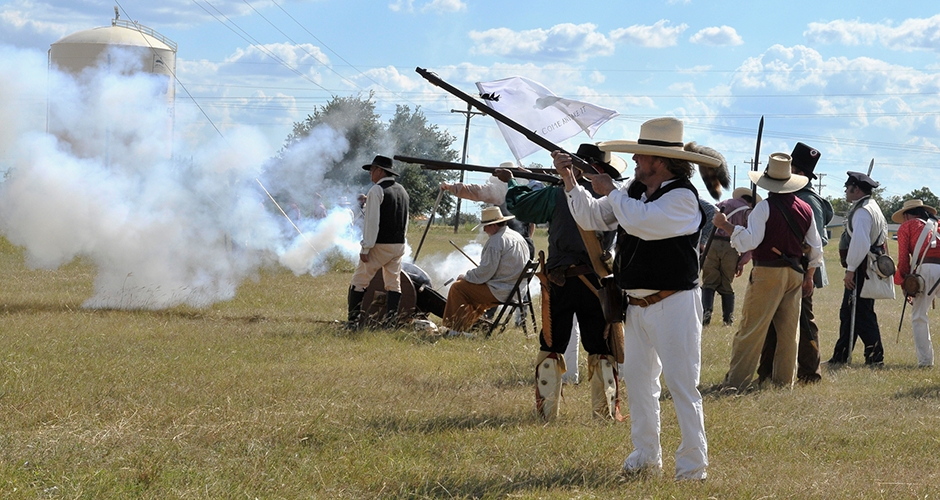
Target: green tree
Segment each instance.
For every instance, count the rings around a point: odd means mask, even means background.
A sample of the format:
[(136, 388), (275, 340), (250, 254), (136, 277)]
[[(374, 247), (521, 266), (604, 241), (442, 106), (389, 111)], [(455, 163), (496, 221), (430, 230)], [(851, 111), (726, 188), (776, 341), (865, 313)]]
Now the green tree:
[[(361, 169), (362, 165), (370, 162), (376, 153), (391, 156), (402, 155), (450, 161), (456, 161), (457, 153), (451, 146), (456, 138), (429, 122), (419, 107), (413, 111), (406, 105), (397, 105), (395, 115), (385, 125), (376, 111), (371, 91), (366, 99), (359, 95), (345, 97), (335, 96), (324, 106), (315, 108), (313, 113), (301, 122), (296, 123), (274, 161), (289, 159), (294, 164), (304, 164), (305, 158), (295, 158), (293, 152), (305, 150), (299, 146), (321, 125), (327, 125), (348, 140), (348, 148), (340, 159), (324, 167), (322, 181), (348, 187), (356, 187), (364, 192), (372, 184), (367, 172)], [(455, 178), (457, 172), (426, 171), (414, 165), (397, 164), (396, 168), (401, 174), (399, 181), (409, 191), (410, 203), (409, 210), (413, 216), (429, 215), (438, 194), (440, 183)], [(452, 209), (454, 199), (448, 195), (439, 205), (438, 213), (444, 215)]]
[(361, 169), (362, 165), (369, 162), (383, 144), (385, 136), (385, 128), (375, 110), (372, 91), (367, 98), (363, 99), (361, 95), (343, 97), (335, 96), (324, 106), (314, 108), (314, 112), (301, 122), (295, 123), (278, 156), (283, 157), (288, 150), (307, 138), (316, 127), (322, 124), (327, 125), (344, 136), (350, 144), (342, 159), (325, 168), (323, 179), (347, 186), (367, 186), (370, 182), (368, 172)]
[(940, 198), (933, 194), (927, 186), (914, 190), (903, 196), (895, 196), (888, 198), (882, 206), (884, 212), (888, 217), (901, 208), (905, 200), (916, 199), (922, 200), (924, 204), (936, 208), (940, 203)]
[[(413, 112), (408, 105), (397, 105), (395, 114), (388, 123), (387, 132), (395, 144), (395, 154), (451, 162), (457, 161), (457, 152), (451, 147), (455, 138), (447, 132), (440, 130), (435, 124), (429, 124), (419, 105)], [(415, 165), (402, 165), (400, 181), (408, 191), (410, 199), (410, 211), (412, 215), (429, 215), (440, 192), (439, 187), (442, 182), (454, 180), (458, 175), (456, 171), (425, 170)], [(454, 198), (448, 193), (444, 193), (436, 213), (443, 217), (451, 211), (454, 205)]]

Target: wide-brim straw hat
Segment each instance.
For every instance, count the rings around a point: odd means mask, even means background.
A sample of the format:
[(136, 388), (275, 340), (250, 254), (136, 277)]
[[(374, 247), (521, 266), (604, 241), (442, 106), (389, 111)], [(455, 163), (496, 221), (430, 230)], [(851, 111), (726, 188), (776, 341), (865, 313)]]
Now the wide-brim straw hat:
[[(735, 189), (732, 193), (732, 198), (737, 199), (743, 200), (743, 196), (751, 196), (753, 193), (752, 189), (747, 187), (740, 187)], [(762, 197), (757, 193), (754, 203), (758, 203), (762, 201)]]
[(501, 209), (497, 206), (483, 208), (481, 215), (481, 222), (471, 230), (475, 231), (481, 227), (506, 221), (516, 218), (514, 215), (503, 215)]
[(918, 199), (904, 200), (902, 208), (893, 213), (891, 220), (896, 223), (904, 223), (903, 214), (909, 210), (916, 208), (922, 208), (934, 215), (937, 215), (937, 210), (933, 207), (924, 204), (922, 200)]
[(685, 144), (683, 140), (683, 122), (674, 118), (658, 118), (647, 121), (641, 125), (639, 138), (635, 141), (619, 140), (605, 141), (598, 144), (599, 148), (604, 151), (640, 154), (684, 160), (704, 166), (717, 167), (721, 165), (721, 159), (684, 150)]
[(791, 173), (791, 156), (785, 153), (772, 153), (769, 158), (768, 165), (764, 172), (749, 171), (748, 175), (752, 182), (772, 193), (784, 194), (794, 192), (802, 188), (809, 182), (809, 178), (805, 176)]
[(376, 155), (371, 163), (362, 166), (362, 170), (370, 171), (372, 167), (378, 167), (384, 170), (390, 174), (395, 176), (399, 176), (399, 173), (393, 170), (392, 169), (392, 159), (388, 157), (380, 155)]

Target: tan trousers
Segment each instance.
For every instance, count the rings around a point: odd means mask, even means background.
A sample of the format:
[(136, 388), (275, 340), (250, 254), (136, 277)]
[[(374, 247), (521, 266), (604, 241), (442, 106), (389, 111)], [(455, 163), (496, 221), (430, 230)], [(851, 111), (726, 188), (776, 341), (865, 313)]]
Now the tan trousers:
[(500, 303), (486, 284), (476, 284), (460, 279), (453, 283), (449, 291), (443, 317), (442, 326), (461, 332), (467, 332), (486, 310)]
[(750, 385), (759, 361), (768, 328), (772, 321), (777, 333), (777, 341), (774, 357), (771, 380), (776, 384), (789, 387), (792, 383), (796, 361), (802, 280), (803, 275), (788, 267), (770, 267), (754, 266), (751, 272), (743, 306), (742, 317), (733, 340), (730, 368), (725, 377), (725, 384), (744, 390)]
[(715, 238), (702, 265), (702, 287), (715, 290), (721, 295), (733, 294), (732, 282), (735, 277), (739, 255), (728, 241)]
[(382, 269), (386, 291), (401, 291), (400, 277), (401, 271), (401, 263), (405, 248), (405, 244), (376, 244), (368, 253), (369, 262), (360, 261), (352, 277), (351, 285), (357, 291), (365, 291), (378, 270)]

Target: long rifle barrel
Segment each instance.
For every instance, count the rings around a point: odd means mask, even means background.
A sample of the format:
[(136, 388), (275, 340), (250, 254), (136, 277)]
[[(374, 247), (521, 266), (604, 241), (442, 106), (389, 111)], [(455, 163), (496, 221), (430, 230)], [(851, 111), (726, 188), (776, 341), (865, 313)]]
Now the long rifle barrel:
[[(484, 166), (450, 162), (399, 155), (395, 155), (393, 159), (406, 163), (421, 165), (423, 169), (432, 170), (457, 170), (481, 172), (494, 174), (498, 167)], [(551, 184), (561, 184), (562, 180), (556, 176), (547, 174), (531, 172), (515, 168), (508, 169), (515, 177), (541, 181)]]
[(565, 150), (544, 137), (527, 128), (446, 82), (433, 73), (417, 66), (416, 72), (432, 84), (439, 87), (477, 109), (481, 112), (508, 126), (525, 137), (532, 142), (550, 152), (557, 151), (563, 151), (571, 156), (573, 165), (580, 170), (589, 174), (598, 172), (591, 164), (584, 159)]

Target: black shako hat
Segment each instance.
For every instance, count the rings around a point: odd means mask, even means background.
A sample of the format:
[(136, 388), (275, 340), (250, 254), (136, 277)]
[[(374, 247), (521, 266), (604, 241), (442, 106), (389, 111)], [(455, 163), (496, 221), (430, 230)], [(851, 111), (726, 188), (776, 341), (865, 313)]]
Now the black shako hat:
[(384, 170), (390, 174), (396, 176), (400, 174), (392, 170), (392, 166), (393, 162), (391, 158), (384, 156), (380, 155), (376, 155), (371, 163), (362, 166), (362, 169), (368, 171), (373, 167), (378, 167)]
[(582, 143), (575, 154), (583, 159), (593, 162), (597, 166), (601, 167), (603, 171), (613, 179), (618, 180), (622, 179), (622, 174), (626, 167), (626, 162), (618, 156), (606, 151), (601, 150), (596, 144), (586, 143)]
[(820, 152), (801, 142), (797, 142), (791, 154), (791, 165), (801, 171), (803, 174), (811, 179), (817, 179), (814, 170), (820, 157)]
[(869, 191), (871, 189), (877, 188), (880, 184), (872, 179), (864, 173), (851, 171), (847, 172), (848, 178), (844, 185), (845, 187), (851, 186), (868, 187)]

